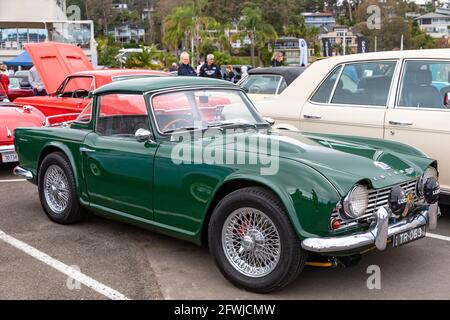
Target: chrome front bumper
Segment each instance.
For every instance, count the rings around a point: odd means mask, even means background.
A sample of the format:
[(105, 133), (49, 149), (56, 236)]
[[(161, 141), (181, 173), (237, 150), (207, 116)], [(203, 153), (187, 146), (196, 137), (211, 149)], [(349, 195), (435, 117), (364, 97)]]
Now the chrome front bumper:
[(31, 171), (21, 168), (23, 167), (18, 166), (14, 168), (13, 173), (18, 176), (20, 176), (28, 180), (32, 180), (33, 178), (33, 173)]
[(307, 238), (302, 243), (302, 247), (306, 250), (319, 253), (331, 253), (336, 252), (349, 251), (367, 246), (374, 245), (380, 250), (384, 250), (387, 244), (387, 240), (394, 235), (403, 232), (426, 225), (428, 229), (432, 230), (436, 228), (439, 208), (437, 203), (428, 206), (428, 209), (423, 210), (410, 218), (388, 226), (389, 217), (389, 213), (387, 209), (383, 207), (379, 208), (375, 215), (377, 219), (376, 224), (366, 232), (348, 236), (344, 236), (321, 238)]

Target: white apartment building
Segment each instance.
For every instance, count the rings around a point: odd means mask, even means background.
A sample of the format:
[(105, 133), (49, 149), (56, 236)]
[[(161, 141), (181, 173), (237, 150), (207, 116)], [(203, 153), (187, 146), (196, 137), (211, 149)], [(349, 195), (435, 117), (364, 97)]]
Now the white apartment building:
[(440, 38), (449, 36), (450, 21), (450, 10), (444, 9), (439, 9), (435, 11), (437, 12), (430, 13), (420, 16), (414, 19), (418, 22), (421, 29), (434, 38)]
[(92, 21), (80, 20), (78, 8), (73, 6), (66, 7), (66, 0), (0, 0), (0, 61), (9, 60), (20, 54), (24, 50), (24, 46), (29, 43), (52, 41), (76, 44), (83, 49), (94, 65), (97, 65), (97, 59), (96, 44), (94, 38), (94, 27)]

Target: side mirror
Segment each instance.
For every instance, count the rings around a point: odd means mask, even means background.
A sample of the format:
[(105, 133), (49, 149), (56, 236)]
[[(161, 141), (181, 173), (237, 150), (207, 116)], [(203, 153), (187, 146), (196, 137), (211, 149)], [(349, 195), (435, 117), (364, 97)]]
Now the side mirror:
[(444, 101), (443, 103), (445, 107), (449, 108), (450, 106), (450, 92), (446, 92), (444, 95)]
[(267, 117), (264, 117), (264, 120), (271, 126), (273, 126), (275, 124), (275, 120), (271, 118)]
[(139, 128), (135, 133), (135, 137), (138, 142), (146, 142), (150, 141), (152, 135), (151, 132), (145, 129)]

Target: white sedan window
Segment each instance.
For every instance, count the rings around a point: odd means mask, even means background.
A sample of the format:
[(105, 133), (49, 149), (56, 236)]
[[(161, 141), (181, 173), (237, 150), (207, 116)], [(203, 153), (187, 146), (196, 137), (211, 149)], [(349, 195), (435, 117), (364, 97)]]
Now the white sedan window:
[(442, 109), (447, 108), (444, 104), (444, 97), (445, 93), (450, 92), (450, 62), (444, 61), (415, 61), (406, 61), (404, 68), (398, 105), (401, 107), (428, 108), (433, 108)]
[(337, 83), (331, 103), (350, 105), (381, 106), (386, 106), (396, 62), (392, 61), (386, 62), (374, 62), (347, 64), (344, 68), (342, 73)]

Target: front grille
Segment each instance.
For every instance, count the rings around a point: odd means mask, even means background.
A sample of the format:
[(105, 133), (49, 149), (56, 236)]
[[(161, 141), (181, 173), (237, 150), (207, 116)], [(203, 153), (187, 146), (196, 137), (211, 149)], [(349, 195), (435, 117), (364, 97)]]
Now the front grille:
[[(337, 210), (333, 211), (331, 219), (335, 218), (339, 218), (341, 221), (341, 228), (349, 227), (357, 224), (361, 222), (367, 222), (373, 218), (373, 215), (379, 208), (388, 204), (388, 198), (391, 190), (393, 186), (385, 188), (376, 190), (369, 190), (369, 197), (368, 206), (366, 210), (364, 215), (356, 219), (351, 220), (342, 218)], [(418, 202), (418, 197), (416, 193), (416, 189), (417, 179), (400, 184), (400, 185), (405, 191), (408, 195), (411, 191), (414, 196), (414, 202)]]

